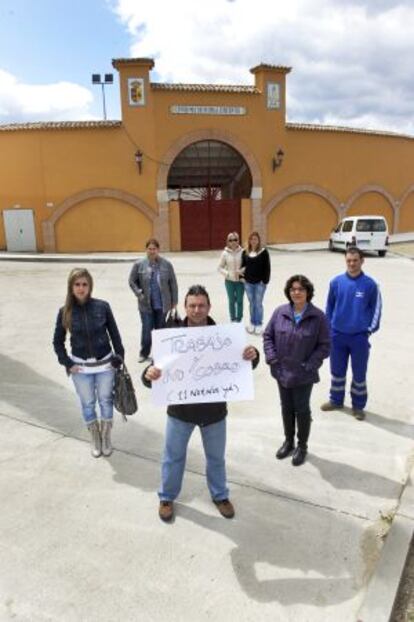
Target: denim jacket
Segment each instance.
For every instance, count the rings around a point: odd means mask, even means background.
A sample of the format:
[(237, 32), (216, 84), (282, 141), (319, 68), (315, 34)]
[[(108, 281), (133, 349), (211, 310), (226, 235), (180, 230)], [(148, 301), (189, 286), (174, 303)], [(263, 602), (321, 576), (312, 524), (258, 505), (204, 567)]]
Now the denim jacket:
[[(112, 351), (111, 343), (116, 354), (124, 359), (124, 350), (121, 338), (110, 306), (108, 302), (91, 297), (84, 305), (74, 304), (72, 312), (72, 325), (70, 333), (70, 344), (73, 355), (82, 359), (95, 358), (99, 360), (109, 355)], [(62, 323), (63, 311), (63, 306), (59, 311), (56, 322), (53, 340), (53, 345), (60, 364), (66, 367), (67, 371), (75, 364), (68, 355), (65, 344), (67, 332)]]

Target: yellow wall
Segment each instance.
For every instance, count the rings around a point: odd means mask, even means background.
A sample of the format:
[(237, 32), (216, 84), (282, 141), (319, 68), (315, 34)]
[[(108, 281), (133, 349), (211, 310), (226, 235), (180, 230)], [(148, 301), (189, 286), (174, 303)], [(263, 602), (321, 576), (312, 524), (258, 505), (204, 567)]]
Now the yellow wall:
[(401, 206), (400, 213), (399, 232), (409, 232), (414, 231), (414, 190), (408, 196), (404, 202)]
[[(116, 127), (33, 129), (20, 128), (15, 131), (0, 131), (0, 210), (17, 205), (34, 210), (38, 250), (44, 250), (42, 223), (51, 217), (62, 204), (78, 193), (100, 189), (112, 189), (135, 196), (157, 219), (161, 199), (163, 162), (191, 134), (198, 131), (201, 139), (213, 131), (251, 157), (251, 173), (260, 190), (263, 214), (268, 214), (268, 243), (325, 239), (337, 220), (336, 213), (322, 197), (303, 191), (305, 186), (330, 194), (339, 206), (346, 206), (355, 193), (371, 188), (353, 203), (349, 213), (380, 213), (386, 216), (392, 233), (393, 213), (390, 204), (378, 193), (372, 192), (372, 187), (382, 188), (397, 202), (414, 183), (414, 139), (382, 135), (300, 128), (285, 123), (284, 107), (279, 111), (267, 110), (265, 93), (168, 90), (151, 89), (149, 85), (149, 63), (119, 65), (123, 120)], [(71, 207), (56, 224), (57, 246), (59, 250), (96, 249), (143, 250), (143, 239), (153, 234), (152, 219), (126, 204), (115, 208), (116, 201), (96, 200)], [(172, 114), (169, 107), (175, 104), (229, 106), (245, 106), (247, 116)], [(145, 106), (133, 108), (127, 104), (126, 78), (144, 76), (147, 89)], [(411, 194), (401, 208), (400, 231), (414, 230), (414, 201)], [(172, 247), (180, 247), (179, 214), (177, 206), (171, 205), (169, 231)], [(242, 234), (252, 226), (253, 201), (242, 205)], [(270, 79), (280, 81), (284, 92), (285, 75), (275, 71), (255, 75), (258, 86)], [(99, 211), (98, 205), (102, 206), (109, 232), (95, 230), (90, 221)], [(282, 165), (273, 172), (272, 159), (280, 146), (285, 154)], [(143, 152), (142, 175), (138, 173), (133, 154), (138, 148)], [(131, 222), (140, 222), (140, 233), (134, 237), (131, 230)], [(292, 189), (295, 193), (272, 209), (279, 199)], [(0, 224), (0, 248), (5, 248), (2, 218)], [(115, 211), (118, 235), (111, 230)]]
[(152, 223), (140, 212), (134, 207), (126, 203), (106, 198), (87, 200), (77, 204), (69, 210), (57, 221), (56, 228), (57, 252), (64, 252), (136, 251), (144, 248), (146, 240), (152, 236)]
[(393, 210), (388, 200), (380, 194), (375, 192), (369, 192), (362, 195), (355, 201), (347, 212), (345, 216), (364, 215), (381, 215), (386, 218), (388, 225), (389, 231), (393, 232), (393, 227), (394, 219)]
[(308, 193), (299, 193), (285, 199), (273, 209), (268, 218), (268, 243), (285, 243), (311, 241), (327, 240), (330, 232), (337, 222), (336, 212), (332, 208), (324, 199), (316, 195)]

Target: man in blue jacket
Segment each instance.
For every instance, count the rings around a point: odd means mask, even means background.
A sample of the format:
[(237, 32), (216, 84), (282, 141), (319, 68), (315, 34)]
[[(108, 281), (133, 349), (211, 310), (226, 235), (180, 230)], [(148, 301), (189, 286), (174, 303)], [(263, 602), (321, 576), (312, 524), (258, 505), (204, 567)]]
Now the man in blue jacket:
[(380, 324), (382, 305), (381, 296), (378, 284), (361, 270), (364, 260), (362, 251), (356, 247), (349, 247), (345, 255), (347, 270), (344, 274), (338, 276), (331, 280), (326, 308), (326, 314), (330, 323), (332, 340), (330, 360), (331, 370), (331, 379), (330, 400), (321, 406), (321, 410), (328, 411), (342, 408), (344, 403), (347, 371), (349, 357), (351, 358), (352, 378), (350, 393), (353, 413), (356, 418), (362, 421), (365, 417), (364, 409), (367, 402), (367, 390), (366, 377), (370, 346), (369, 338), (372, 333), (378, 330)]

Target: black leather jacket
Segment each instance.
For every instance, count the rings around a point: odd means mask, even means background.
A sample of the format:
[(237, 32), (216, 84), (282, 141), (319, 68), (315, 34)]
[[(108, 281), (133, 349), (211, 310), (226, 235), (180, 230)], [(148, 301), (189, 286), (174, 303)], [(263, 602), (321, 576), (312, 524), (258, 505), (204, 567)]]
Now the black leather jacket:
[[(101, 359), (107, 357), (112, 351), (111, 343), (116, 354), (124, 359), (124, 350), (122, 342), (110, 305), (106, 301), (90, 298), (84, 305), (75, 304), (72, 313), (72, 328), (70, 334), (70, 344), (73, 355), (83, 359), (92, 358)], [(57, 317), (53, 340), (53, 345), (60, 364), (65, 366), (67, 371), (75, 364), (68, 355), (65, 344), (67, 332), (62, 323), (63, 309), (61, 307)]]

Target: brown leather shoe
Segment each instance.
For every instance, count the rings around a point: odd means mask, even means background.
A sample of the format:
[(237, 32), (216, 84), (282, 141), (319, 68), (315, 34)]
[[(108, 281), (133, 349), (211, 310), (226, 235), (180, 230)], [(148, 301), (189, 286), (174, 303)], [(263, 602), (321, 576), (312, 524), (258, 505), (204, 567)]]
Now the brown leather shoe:
[(361, 409), (353, 408), (352, 413), (353, 411), (353, 415), (356, 419), (361, 421), (365, 419), (365, 413), (363, 409)]
[(235, 515), (235, 511), (233, 506), (229, 499), (226, 499), (222, 500), (213, 500), (214, 503), (222, 516), (228, 519), (232, 519)]
[(321, 410), (324, 411), (328, 411), (341, 410), (343, 407), (343, 405), (336, 404), (330, 401), (323, 403), (320, 407)]
[(159, 518), (165, 522), (168, 522), (172, 520), (174, 512), (173, 506), (173, 502), (171, 501), (160, 501), (159, 508)]

